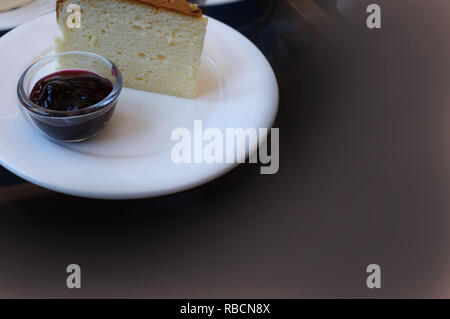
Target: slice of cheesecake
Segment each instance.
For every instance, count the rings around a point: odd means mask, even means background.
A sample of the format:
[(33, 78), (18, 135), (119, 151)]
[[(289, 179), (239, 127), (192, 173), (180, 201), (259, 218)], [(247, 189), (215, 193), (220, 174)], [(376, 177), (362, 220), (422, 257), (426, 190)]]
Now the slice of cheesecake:
[[(115, 63), (121, 71), (126, 87), (183, 97), (192, 98), (196, 96), (197, 80), (206, 31), (207, 19), (203, 17), (200, 8), (184, 0), (58, 0), (56, 9), (57, 13), (57, 21), (64, 36), (56, 41), (56, 52), (75, 51), (89, 51), (105, 56)], [(71, 14), (67, 12), (67, 7), (71, 4), (79, 5), (81, 9), (81, 28), (68, 28), (67, 21)]]
[(0, 12), (6, 11), (23, 6), (26, 4), (31, 2), (35, 0), (0, 0)]

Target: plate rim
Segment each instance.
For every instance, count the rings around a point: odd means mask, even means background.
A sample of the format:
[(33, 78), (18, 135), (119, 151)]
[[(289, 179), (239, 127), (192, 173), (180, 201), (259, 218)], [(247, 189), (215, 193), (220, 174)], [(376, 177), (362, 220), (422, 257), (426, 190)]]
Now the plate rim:
[(230, 4), (237, 2), (247, 1), (245, 0), (206, 0), (206, 2), (202, 5), (205, 7), (211, 6), (216, 6)]
[[(222, 166), (211, 173), (211, 172), (204, 177), (189, 180), (187, 183), (179, 183), (179, 186), (168, 189), (161, 189), (158, 191), (138, 191), (122, 193), (113, 192), (111, 193), (100, 190), (96, 192), (86, 192), (71, 188), (70, 186), (56, 185), (49, 183), (44, 180), (39, 179), (20, 170), (17, 166), (4, 160), (0, 151), (0, 165), (22, 178), (45, 188), (65, 194), (83, 197), (101, 199), (132, 199), (147, 198), (177, 193), (185, 190), (190, 189), (209, 182), (227, 173), (239, 165), (238, 163), (216, 164)], [(276, 118), (278, 112), (279, 102), (279, 90), (275, 75), (269, 63), (260, 50), (249, 40), (244, 36), (229, 26), (212, 18), (207, 17), (221, 28), (225, 28), (229, 32), (247, 42), (247, 45), (253, 46), (264, 60), (267, 66), (267, 70), (273, 77), (273, 83), (276, 96), (273, 97), (275, 101), (271, 107), (271, 114), (274, 114), (267, 122), (267, 128), (271, 128)], [(33, 23), (37, 23), (39, 19), (44, 20), (53, 17), (54, 12), (39, 17), (24, 24), (13, 30), (0, 39), (0, 44), (8, 42), (10, 37), (14, 37), (16, 33), (20, 33), (29, 25)], [(200, 164), (203, 165), (217, 165), (215, 164)]]

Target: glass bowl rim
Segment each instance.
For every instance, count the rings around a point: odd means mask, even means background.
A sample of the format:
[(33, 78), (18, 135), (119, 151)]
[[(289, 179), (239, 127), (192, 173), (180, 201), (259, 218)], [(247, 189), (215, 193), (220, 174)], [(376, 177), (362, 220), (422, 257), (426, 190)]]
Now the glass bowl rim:
[[(57, 53), (46, 56), (39, 59), (32, 64), (22, 73), (17, 86), (17, 94), (20, 102), (27, 110), (35, 114), (47, 117), (51, 117), (54, 116), (59, 118), (80, 117), (91, 115), (111, 104), (117, 99), (121, 92), (123, 85), (121, 72), (113, 62), (104, 56), (92, 52), (82, 51), (69, 51), (67, 52)], [(116, 80), (110, 93), (102, 100), (97, 103), (85, 108), (79, 110), (65, 111), (60, 111), (43, 108), (31, 101), (24, 88), (24, 81), (26, 76), (31, 69), (50, 60), (54, 59), (61, 56), (66, 56), (69, 55), (90, 56), (101, 60), (102, 61), (107, 64), (111, 64), (111, 71)], [(82, 68), (65, 68), (62, 70), (79, 70)]]

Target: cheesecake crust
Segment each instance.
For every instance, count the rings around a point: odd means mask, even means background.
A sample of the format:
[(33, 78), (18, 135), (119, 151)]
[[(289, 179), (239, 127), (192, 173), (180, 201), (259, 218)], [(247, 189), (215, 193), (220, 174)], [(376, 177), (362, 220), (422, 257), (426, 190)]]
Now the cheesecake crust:
[[(126, 2), (131, 2), (140, 3), (158, 8), (167, 9), (173, 11), (190, 16), (200, 18), (202, 17), (202, 11), (196, 4), (192, 4), (185, 0), (120, 0)], [(56, 4), (57, 20), (59, 18), (60, 7), (68, 0), (57, 0)]]

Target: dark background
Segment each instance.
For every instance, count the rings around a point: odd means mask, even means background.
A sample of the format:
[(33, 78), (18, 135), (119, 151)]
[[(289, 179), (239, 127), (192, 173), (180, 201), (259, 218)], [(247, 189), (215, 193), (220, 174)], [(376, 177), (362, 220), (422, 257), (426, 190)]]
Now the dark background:
[[(145, 200), (113, 202), (83, 199), (55, 193), (27, 183), (0, 168), (0, 297), (254, 298), (353, 297), (450, 297), (449, 205), (450, 149), (449, 109), (450, 3), (440, 0), (359, 1), (344, 17), (336, 10), (335, 1), (319, 1), (320, 6), (288, 5), (286, 0), (257, 2), (262, 7), (226, 7), (207, 9), (206, 13), (224, 20), (238, 28), (263, 51), (275, 71), (280, 87), (280, 108), (275, 126), (280, 128), (280, 172), (275, 175), (260, 175), (257, 165), (242, 165), (223, 177), (195, 189), (174, 195)], [(377, 2), (382, 8), (382, 30), (370, 30), (365, 27), (366, 5)], [(73, 262), (82, 267), (82, 289), (67, 290), (65, 268)], [(367, 264), (378, 263), (382, 270), (382, 289), (370, 290), (365, 285)], [(241, 16), (246, 12), (248, 23)]]

